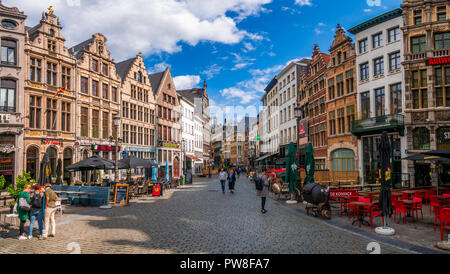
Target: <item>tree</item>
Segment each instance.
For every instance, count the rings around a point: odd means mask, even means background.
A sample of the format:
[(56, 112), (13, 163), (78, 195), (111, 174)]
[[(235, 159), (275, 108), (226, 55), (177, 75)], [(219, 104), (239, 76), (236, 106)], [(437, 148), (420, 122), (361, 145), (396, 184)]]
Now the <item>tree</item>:
[(24, 189), (26, 185), (31, 185), (31, 178), (30, 173), (24, 172), (23, 171), (22, 175), (19, 175), (16, 180), (16, 189), (12, 184), (7, 187), (8, 194), (9, 193), (16, 202), (17, 200), (19, 195)]

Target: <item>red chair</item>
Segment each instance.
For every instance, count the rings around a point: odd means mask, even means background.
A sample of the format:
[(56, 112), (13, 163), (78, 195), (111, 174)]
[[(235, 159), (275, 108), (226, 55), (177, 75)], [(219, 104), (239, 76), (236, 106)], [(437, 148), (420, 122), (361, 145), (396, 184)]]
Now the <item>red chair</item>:
[(382, 215), (378, 204), (375, 204), (371, 209), (371, 228), (373, 228), (373, 218), (376, 216), (380, 216), (382, 217), (382, 221), (384, 225), (384, 217)]
[[(434, 195), (435, 195), (435, 191), (431, 190), (429, 190), (425, 192), (424, 198), (424, 202), (429, 203), (430, 201), (430, 197)], [(431, 213), (431, 208), (430, 210), (430, 215)]]
[(416, 191), (414, 194), (414, 198), (423, 198), (424, 194), (423, 196), (423, 192), (419, 191)]
[(413, 200), (414, 201), (420, 202), (421, 203), (416, 203), (412, 204), (411, 209), (412, 213), (416, 212), (417, 220), (419, 219), (418, 216), (418, 211), (420, 210), (422, 216), (422, 220), (423, 220), (423, 216), (422, 205), (423, 205), (422, 200), (423, 202), (422, 198), (418, 197), (414, 197)]
[(434, 207), (432, 208), (436, 207), (440, 207), (439, 198), (438, 200), (437, 196), (433, 195), (431, 196), (430, 197), (430, 216), (431, 214), (431, 208)]
[(409, 194), (407, 193), (402, 193), (401, 198), (401, 200), (409, 200), (410, 198), (409, 199)]
[[(365, 206), (361, 207), (357, 207), (357, 215), (363, 215), (370, 214), (371, 212), (371, 207), (373, 206)], [(358, 202), (367, 203), (371, 203), (371, 198), (368, 198), (358, 197)]]
[(450, 194), (444, 193), (443, 196), (448, 198), (444, 199), (447, 201), (450, 201)]
[(351, 202), (354, 202), (358, 201), (358, 197), (356, 196), (350, 196), (347, 203), (342, 206), (347, 209), (347, 213), (349, 220), (350, 218), (350, 211), (352, 211), (353, 217), (354, 219), (355, 215), (356, 211), (357, 211), (358, 207), (353, 205), (350, 205)]
[(446, 230), (450, 230), (450, 208), (444, 208), (441, 210), (440, 217), (441, 215), (441, 220), (440, 224), (441, 228), (441, 241), (443, 241), (443, 233), (444, 229)]
[(394, 221), (396, 221), (396, 217), (397, 213), (399, 213), (401, 219), (401, 214), (403, 214), (404, 218), (404, 223), (406, 223), (406, 216), (407, 210), (405, 205), (403, 201), (399, 200), (396, 200), (394, 204), (395, 204), (394, 209)]

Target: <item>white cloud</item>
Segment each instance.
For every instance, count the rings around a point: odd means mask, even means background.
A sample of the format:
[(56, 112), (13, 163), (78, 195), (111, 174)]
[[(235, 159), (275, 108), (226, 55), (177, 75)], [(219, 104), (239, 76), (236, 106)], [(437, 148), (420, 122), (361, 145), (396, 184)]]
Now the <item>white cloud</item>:
[(368, 13), (372, 12), (372, 9), (364, 9), (363, 12)]
[(295, 0), (295, 4), (302, 6), (312, 6), (312, 4), (311, 0)]
[(178, 76), (173, 78), (175, 85), (175, 86), (177, 90), (190, 89), (196, 87), (197, 87), (201, 80), (200, 76), (196, 75), (186, 75), (182, 76)]
[(260, 95), (257, 95), (255, 91), (245, 91), (241, 89), (235, 87), (231, 87), (231, 88), (224, 89), (220, 91), (221, 95), (229, 99), (239, 99), (239, 101), (243, 104), (247, 104), (253, 101), (258, 100), (259, 96)]
[(202, 41), (208, 41), (229, 44), (235, 44), (240, 42), (245, 38), (252, 40), (263, 40), (262, 36), (238, 28), (237, 23), (247, 17), (266, 11), (263, 6), (271, 2), (272, 0), (175, 0), (135, 0), (131, 1), (113, 0), (92, 0), (88, 1), (70, 0), (24, 0), (18, 1), (8, 0), (2, 2), (7, 6), (15, 6), (24, 11), (28, 17), (26, 24), (32, 26), (38, 24), (42, 13), (52, 4), (56, 15), (59, 16), (64, 27), (63, 34), (67, 40), (66, 45), (70, 47), (87, 39), (93, 34), (99, 32), (105, 35), (108, 39), (108, 46), (117, 61), (134, 56), (140, 51), (144, 54), (152, 54), (164, 52), (173, 53), (181, 50), (181, 41), (193, 46)]
[(377, 7), (381, 6), (381, 0), (367, 0), (367, 5), (372, 7), (375, 6), (379, 6)]
[(247, 51), (252, 51), (256, 49), (256, 47), (251, 44), (252, 43), (244, 42), (244, 47), (245, 47)]
[(206, 75), (207, 80), (209, 80), (213, 78), (214, 76), (219, 74), (223, 69), (223, 67), (216, 64), (213, 64), (200, 73)]
[(167, 67), (171, 68), (171, 65), (166, 63), (167, 62), (161, 62), (156, 64), (151, 67), (147, 68), (148, 73), (155, 73), (164, 71)]

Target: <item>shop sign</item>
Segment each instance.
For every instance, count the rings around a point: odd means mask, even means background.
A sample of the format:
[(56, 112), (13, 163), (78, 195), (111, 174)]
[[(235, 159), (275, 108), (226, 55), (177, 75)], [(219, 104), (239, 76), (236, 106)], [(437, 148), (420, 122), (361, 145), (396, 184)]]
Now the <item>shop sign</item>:
[(124, 150), (128, 151), (139, 152), (155, 152), (155, 149), (153, 147), (149, 147), (133, 146), (129, 146)]
[(72, 135), (70, 134), (62, 134), (62, 138), (72, 138)]
[(29, 83), (30, 88), (31, 87), (38, 88), (42, 88), (42, 85), (33, 83)]
[(299, 126), (299, 130), (298, 135), (299, 133), (299, 138), (304, 138), (308, 136), (308, 121), (306, 120), (302, 120), (301, 122), (300, 120)]
[(159, 141), (158, 144), (161, 148), (162, 147), (179, 148), (180, 145), (178, 144), (170, 143)]
[(428, 65), (432, 65), (449, 64), (450, 62), (450, 57), (439, 57), (437, 58), (429, 58)]
[(39, 131), (31, 131), (30, 130), (29, 135), (34, 136), (41, 136), (41, 132)]
[(54, 145), (59, 146), (61, 143), (58, 141), (44, 140), (43, 139), (41, 143), (47, 145)]
[[(115, 146), (105, 145), (92, 145), (92, 150), (95, 151), (114, 151), (116, 148)], [(117, 152), (118, 151), (120, 151), (120, 147), (121, 146), (117, 147)]]
[(444, 139), (446, 140), (450, 140), (450, 132), (444, 132)]
[(10, 121), (10, 114), (0, 114), (0, 122), (7, 123), (11, 122)]

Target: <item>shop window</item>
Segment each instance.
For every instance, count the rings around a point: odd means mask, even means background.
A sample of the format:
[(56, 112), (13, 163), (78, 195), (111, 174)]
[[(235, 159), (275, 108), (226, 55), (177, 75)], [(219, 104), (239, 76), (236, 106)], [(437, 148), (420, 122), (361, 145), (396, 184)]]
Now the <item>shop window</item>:
[(437, 148), (439, 150), (443, 150), (450, 149), (450, 126), (446, 126), (448, 127), (440, 127), (436, 130)]
[(424, 127), (418, 127), (420, 128), (415, 128), (413, 131), (413, 149), (416, 150), (430, 150), (430, 133), (428, 129)]

